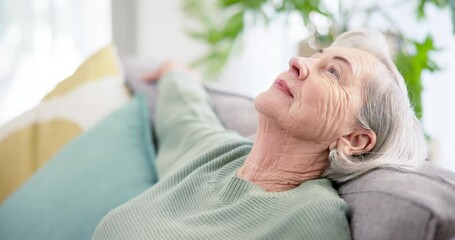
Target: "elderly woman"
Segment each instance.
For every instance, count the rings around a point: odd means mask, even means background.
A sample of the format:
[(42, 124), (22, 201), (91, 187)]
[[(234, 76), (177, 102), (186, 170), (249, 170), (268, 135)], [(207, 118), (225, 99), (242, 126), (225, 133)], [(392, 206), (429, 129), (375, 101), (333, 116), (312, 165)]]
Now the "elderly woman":
[(347, 206), (332, 186), (330, 179), (339, 182), (344, 182), (379, 166), (386, 165), (413, 167), (426, 158), (424, 137), (409, 101), (405, 85), (390, 57), (384, 37), (376, 31), (364, 29), (343, 34), (330, 46), (309, 57), (292, 57), (289, 62), (289, 69), (279, 75), (268, 90), (258, 96), (254, 102), (259, 115), (259, 125), (254, 143), (223, 127), (209, 104), (209, 99), (203, 88), (173, 64), (166, 65), (151, 75), (150, 79), (160, 78), (158, 105), (156, 115), (156, 130), (159, 148), (156, 160), (160, 181), (147, 191), (111, 212), (102, 220), (94, 234), (94, 239), (350, 239), (348, 222), (346, 218)]

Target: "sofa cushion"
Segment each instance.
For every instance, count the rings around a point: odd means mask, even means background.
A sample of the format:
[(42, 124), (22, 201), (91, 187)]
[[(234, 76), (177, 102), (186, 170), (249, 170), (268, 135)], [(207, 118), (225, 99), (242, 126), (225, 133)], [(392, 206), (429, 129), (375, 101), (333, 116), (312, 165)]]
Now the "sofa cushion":
[(146, 190), (158, 180), (155, 171), (154, 158), (155, 154), (151, 140), (149, 122), (145, 100), (136, 97), (127, 104), (107, 117), (64, 147), (57, 155), (41, 168), (21, 187), (17, 191), (10, 195), (0, 207), (0, 239), (16, 240), (39, 239), (54, 240), (67, 239), (89, 239), (99, 222), (109, 211), (131, 199)]
[(123, 73), (115, 47), (110, 43), (87, 58), (72, 75), (62, 81), (52, 90), (46, 96), (38, 105), (10, 121), (0, 128), (0, 202), (27, 180), (36, 170), (47, 163), (63, 146), (82, 133), (113, 111), (127, 102), (130, 98), (128, 90), (124, 86)]
[(350, 222), (352, 234), (355, 239), (448, 239), (455, 236), (455, 174), (449, 171), (426, 162), (422, 168), (416, 171), (385, 167), (370, 172), (339, 187), (339, 193), (347, 202), (350, 208)]

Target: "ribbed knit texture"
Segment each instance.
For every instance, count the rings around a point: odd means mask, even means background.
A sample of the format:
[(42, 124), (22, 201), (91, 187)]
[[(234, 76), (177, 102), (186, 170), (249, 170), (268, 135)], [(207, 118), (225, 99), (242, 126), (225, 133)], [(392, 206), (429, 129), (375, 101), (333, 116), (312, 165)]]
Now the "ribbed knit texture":
[(237, 177), (236, 174), (252, 147), (252, 142), (234, 133), (224, 129), (210, 106), (208, 96), (201, 87), (183, 74), (174, 72), (166, 75), (160, 82), (158, 103), (156, 117), (156, 131), (159, 144), (157, 163), (160, 180), (150, 189), (123, 205), (113, 210), (100, 222), (93, 236), (94, 240), (103, 239), (234, 239), (238, 240), (249, 239), (350, 239), (349, 226), (346, 218), (347, 206), (332, 187), (328, 179), (318, 179), (305, 182), (296, 188), (283, 192), (268, 192), (253, 184)]

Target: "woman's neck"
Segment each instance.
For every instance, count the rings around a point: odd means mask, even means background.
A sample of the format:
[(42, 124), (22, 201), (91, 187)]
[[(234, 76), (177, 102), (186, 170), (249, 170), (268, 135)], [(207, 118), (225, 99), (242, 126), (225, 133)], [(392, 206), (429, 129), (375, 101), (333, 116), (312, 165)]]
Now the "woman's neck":
[(298, 186), (307, 180), (318, 178), (323, 172), (327, 163), (328, 155), (327, 144), (310, 142), (293, 137), (283, 130), (276, 124), (268, 122), (265, 120), (260, 121), (259, 126), (251, 152), (247, 157), (244, 163), (237, 173), (238, 177), (253, 183), (270, 192), (277, 192), (289, 190)]

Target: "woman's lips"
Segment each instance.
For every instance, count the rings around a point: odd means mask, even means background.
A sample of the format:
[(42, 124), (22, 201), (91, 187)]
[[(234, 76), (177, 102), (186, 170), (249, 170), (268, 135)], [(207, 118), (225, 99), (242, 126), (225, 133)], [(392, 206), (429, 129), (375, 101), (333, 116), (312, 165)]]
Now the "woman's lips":
[(285, 81), (281, 79), (277, 79), (279, 80), (275, 81), (275, 84), (274, 84), (276, 87), (287, 95), (293, 98), (293, 95), (289, 89)]

